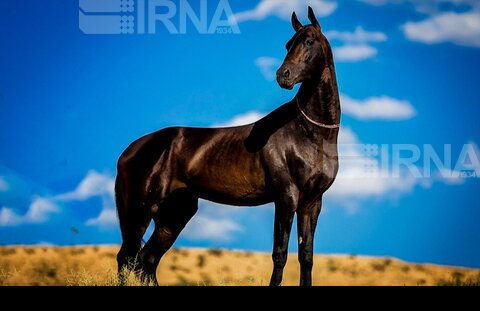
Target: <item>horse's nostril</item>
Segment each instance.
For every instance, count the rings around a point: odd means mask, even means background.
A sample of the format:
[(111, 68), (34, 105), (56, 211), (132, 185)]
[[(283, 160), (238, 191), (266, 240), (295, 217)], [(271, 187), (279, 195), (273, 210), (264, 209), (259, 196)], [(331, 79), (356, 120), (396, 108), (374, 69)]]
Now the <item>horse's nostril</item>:
[(290, 71), (291, 70), (287, 69), (285, 70), (283, 75), (285, 79), (289, 79), (290, 75)]

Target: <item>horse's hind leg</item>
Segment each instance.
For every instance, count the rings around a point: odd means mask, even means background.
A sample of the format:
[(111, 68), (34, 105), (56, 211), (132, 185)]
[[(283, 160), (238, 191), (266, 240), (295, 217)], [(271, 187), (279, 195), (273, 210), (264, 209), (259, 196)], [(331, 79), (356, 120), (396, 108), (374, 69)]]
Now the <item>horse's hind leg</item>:
[(189, 191), (187, 188), (175, 190), (164, 202), (158, 209), (158, 212), (154, 215), (155, 227), (154, 232), (141, 251), (139, 256), (143, 269), (145, 279), (152, 281), (157, 285), (156, 270), (162, 257), (171, 247), (183, 229), (189, 221), (195, 214), (198, 208), (198, 198)]
[(132, 193), (127, 193), (123, 191), (121, 181), (118, 177), (117, 179), (116, 186), (117, 208), (122, 236), (122, 244), (117, 256), (118, 269), (120, 281), (123, 285), (124, 281), (124, 269), (136, 269), (138, 268), (133, 266), (137, 260), (136, 258), (141, 247), (142, 238), (151, 220), (151, 216), (141, 205), (140, 201), (136, 200), (131, 197)]
[(125, 269), (131, 269), (135, 270), (137, 269), (136, 265), (139, 265), (136, 263), (138, 252), (140, 251), (141, 247), (142, 238), (151, 220), (151, 218), (145, 215), (131, 215), (128, 220), (128, 222), (126, 222), (121, 226), (122, 234), (122, 244), (117, 256), (118, 270), (121, 275)]

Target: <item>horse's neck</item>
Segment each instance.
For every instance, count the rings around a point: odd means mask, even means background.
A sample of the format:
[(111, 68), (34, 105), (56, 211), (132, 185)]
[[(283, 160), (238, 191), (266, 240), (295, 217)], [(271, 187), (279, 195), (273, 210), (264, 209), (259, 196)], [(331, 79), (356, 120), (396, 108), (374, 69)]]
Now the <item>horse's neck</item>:
[(322, 73), (321, 77), (313, 81), (304, 82), (300, 88), (297, 97), (300, 106), (309, 117), (314, 120), (324, 124), (331, 125), (340, 123), (340, 103), (334, 66), (325, 67)]

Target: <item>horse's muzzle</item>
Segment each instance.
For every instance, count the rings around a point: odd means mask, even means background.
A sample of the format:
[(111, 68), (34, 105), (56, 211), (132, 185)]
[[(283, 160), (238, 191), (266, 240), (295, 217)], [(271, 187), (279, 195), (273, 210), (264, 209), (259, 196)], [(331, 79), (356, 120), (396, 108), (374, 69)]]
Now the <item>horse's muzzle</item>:
[(286, 68), (283, 64), (277, 71), (277, 81), (280, 87), (285, 89), (292, 90), (295, 84), (295, 82), (293, 81), (291, 72), (289, 68)]

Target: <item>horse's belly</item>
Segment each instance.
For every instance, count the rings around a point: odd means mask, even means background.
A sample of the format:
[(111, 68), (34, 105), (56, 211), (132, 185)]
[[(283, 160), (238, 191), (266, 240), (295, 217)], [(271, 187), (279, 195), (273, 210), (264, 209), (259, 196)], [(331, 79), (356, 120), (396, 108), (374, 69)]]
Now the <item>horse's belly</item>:
[(251, 205), (261, 205), (269, 202), (269, 196), (266, 189), (264, 172), (259, 170), (236, 169), (221, 167), (210, 167), (191, 177), (188, 183), (189, 187), (195, 190), (201, 198), (223, 204), (248, 206)]

